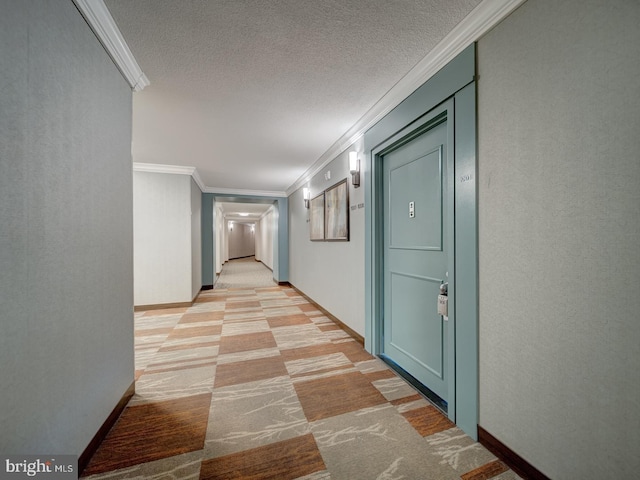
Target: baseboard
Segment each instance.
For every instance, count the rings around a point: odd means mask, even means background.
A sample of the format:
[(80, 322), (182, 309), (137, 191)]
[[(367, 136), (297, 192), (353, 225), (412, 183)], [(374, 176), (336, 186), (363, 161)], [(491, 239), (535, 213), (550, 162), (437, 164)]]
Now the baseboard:
[(312, 304), (326, 316), (347, 333), (356, 341), (364, 347), (364, 337), (359, 334), (349, 327), (344, 323), (321, 306), (307, 295), (293, 285), (288, 282), (281, 282), (284, 284), (289, 286), (293, 289), (310, 303)]
[[(201, 291), (209, 289), (203, 286), (199, 292), (195, 296), (192, 301), (188, 302), (166, 303), (162, 304), (158, 304), (142, 305), (134, 306), (134, 312), (153, 310), (165, 309), (180, 308), (187, 308), (191, 307), (195, 304), (198, 297)], [(214, 289), (212, 285), (210, 289)]]
[(126, 407), (128, 403), (135, 393), (135, 380), (128, 388), (109, 416), (107, 418), (87, 446), (78, 459), (78, 478), (80, 476), (99, 447)]
[(526, 480), (551, 480), (527, 461), (483, 428), (478, 425), (477, 430), (479, 443), (481, 444), (511, 468), (519, 476)]
[(213, 285), (204, 285), (201, 287), (201, 291), (204, 291), (213, 289)]
[(180, 302), (176, 303), (154, 304), (146, 305), (142, 305), (134, 306), (134, 310), (135, 312), (151, 310), (178, 308), (191, 307), (193, 304), (193, 302)]

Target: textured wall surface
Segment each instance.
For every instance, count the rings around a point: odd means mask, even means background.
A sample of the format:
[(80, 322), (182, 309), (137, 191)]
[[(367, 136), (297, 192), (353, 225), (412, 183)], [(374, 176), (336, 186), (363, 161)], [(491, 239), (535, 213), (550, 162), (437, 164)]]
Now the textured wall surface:
[(214, 284), (215, 276), (215, 261), (214, 232), (213, 217), (214, 213), (213, 206), (213, 199), (211, 194), (203, 193), (201, 196), (201, 249), (202, 261), (201, 270), (202, 284), (210, 286)]
[(228, 252), (226, 246), (226, 232), (224, 223), (223, 212), (220, 206), (214, 205), (215, 219), (214, 233), (215, 237), (215, 274), (220, 274), (222, 267), (228, 256)]
[(262, 217), (258, 223), (256, 230), (256, 254), (260, 253), (258, 259), (268, 267), (268, 268), (273, 269), (273, 249), (275, 215), (273, 210), (269, 210), (267, 214)]
[(192, 300), (192, 260), (191, 249), (192, 245), (191, 220), (191, 176), (135, 171), (133, 175), (134, 261), (134, 305), (149, 305), (171, 303), (188, 302)]
[[(349, 210), (350, 222), (350, 242), (312, 242), (309, 238), (309, 210), (304, 207), (301, 188), (289, 196), (290, 216), (290, 268), (289, 279), (291, 283), (355, 331), (364, 336), (365, 331), (364, 306), (364, 208), (358, 209), (356, 205), (364, 203), (364, 175), (361, 175), (361, 186), (356, 189), (351, 185), (351, 176), (349, 175), (348, 152), (344, 152), (308, 182), (312, 198), (348, 176), (350, 206), (356, 206), (356, 210)], [(355, 145), (347, 151), (362, 149), (362, 145)], [(331, 171), (331, 178), (325, 179), (326, 171)]]
[(195, 181), (191, 178), (190, 184), (191, 228), (191, 299), (195, 298), (199, 292), (203, 284), (202, 265), (203, 267), (202, 250), (202, 237), (201, 233), (202, 215), (202, 193)]
[(0, 451), (7, 454), (80, 454), (134, 380), (133, 356), (131, 122), (131, 90), (71, 2), (5, 0), (0, 15), (0, 231), (0, 386)]
[(640, 257), (637, 246), (640, 235), (640, 63), (640, 3), (632, 1), (529, 1), (478, 42), (480, 315), (480, 425), (552, 478), (634, 478), (640, 468), (640, 321)]
[(245, 224), (235, 223), (231, 232), (229, 232), (229, 258), (231, 259), (251, 256), (255, 254), (255, 250), (256, 240), (254, 231), (252, 231), (251, 226)]

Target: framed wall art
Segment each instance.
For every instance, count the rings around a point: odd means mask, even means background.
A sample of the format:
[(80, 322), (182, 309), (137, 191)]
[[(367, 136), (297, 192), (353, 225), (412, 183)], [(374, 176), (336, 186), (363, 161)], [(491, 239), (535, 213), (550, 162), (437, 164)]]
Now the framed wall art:
[(321, 194), (310, 200), (309, 212), (310, 238), (311, 241), (323, 241), (325, 238), (325, 223), (324, 219), (325, 213), (325, 195), (323, 191)]
[(349, 212), (348, 183), (346, 178), (325, 191), (324, 206), (325, 236), (325, 240), (332, 241), (349, 241)]

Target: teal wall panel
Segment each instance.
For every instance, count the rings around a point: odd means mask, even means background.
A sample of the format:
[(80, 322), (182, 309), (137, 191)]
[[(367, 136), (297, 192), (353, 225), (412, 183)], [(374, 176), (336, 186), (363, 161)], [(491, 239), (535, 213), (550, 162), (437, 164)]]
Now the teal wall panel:
[(475, 44), (472, 44), (413, 93), (366, 133), (364, 137), (365, 153), (368, 159), (364, 172), (365, 180), (365, 202), (372, 207), (367, 209), (365, 219), (365, 348), (375, 354), (381, 353), (379, 326), (382, 318), (381, 303), (382, 248), (380, 238), (381, 222), (376, 221), (382, 211), (381, 198), (381, 166), (376, 161), (375, 150), (402, 132), (420, 126), (421, 118), (428, 115), (435, 107), (452, 98), (454, 107), (450, 113), (455, 123), (455, 193), (456, 217), (456, 263), (455, 274), (457, 290), (449, 301), (455, 302), (456, 320), (456, 348), (454, 361), (456, 365), (455, 399), (449, 409), (454, 412), (457, 424), (472, 438), (477, 438), (478, 407), (478, 349), (477, 244), (476, 159)]
[(215, 224), (213, 220), (213, 194), (209, 193), (202, 193), (201, 223), (202, 251), (202, 282), (203, 286), (213, 285), (214, 281), (214, 258), (213, 254), (215, 246), (215, 239), (213, 233), (213, 225)]
[(277, 245), (274, 245), (274, 279), (279, 282), (288, 282), (289, 278), (289, 225), (288, 198), (278, 198), (277, 201), (278, 217), (277, 215), (278, 240)]
[(455, 275), (456, 283), (455, 300), (456, 322), (456, 424), (475, 439), (477, 434), (478, 412), (478, 260), (476, 160), (476, 87), (474, 82), (455, 94), (455, 218), (456, 242)]

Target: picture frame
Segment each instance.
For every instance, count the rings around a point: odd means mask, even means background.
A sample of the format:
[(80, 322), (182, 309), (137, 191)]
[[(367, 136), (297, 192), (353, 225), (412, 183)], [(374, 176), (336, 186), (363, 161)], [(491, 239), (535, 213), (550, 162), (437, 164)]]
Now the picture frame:
[(349, 241), (349, 190), (347, 178), (326, 189), (324, 193), (324, 204), (325, 240), (330, 241)]
[(323, 192), (310, 200), (309, 213), (309, 232), (311, 241), (325, 241), (325, 193)]

